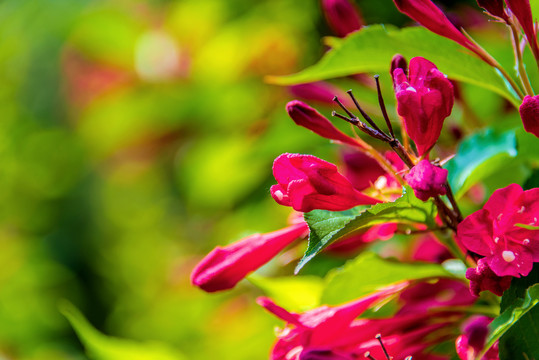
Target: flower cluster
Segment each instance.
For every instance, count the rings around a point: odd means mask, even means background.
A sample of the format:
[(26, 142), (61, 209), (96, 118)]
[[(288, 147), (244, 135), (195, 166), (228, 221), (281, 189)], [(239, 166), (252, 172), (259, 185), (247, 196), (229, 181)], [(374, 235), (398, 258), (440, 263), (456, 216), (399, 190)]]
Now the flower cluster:
[[(397, 284), (382, 284), (370, 294), (338, 306), (322, 305), (302, 313), (288, 311), (267, 297), (259, 298), (258, 303), (286, 323), (272, 351), (271, 360), (351, 360), (363, 357), (373, 359), (411, 356), (415, 359), (446, 359), (432, 351), (432, 346), (449, 340), (455, 342), (454, 354), (463, 359), (498, 359), (498, 342), (486, 341), (492, 317), (482, 316), (468, 317), (484, 290), (501, 297), (511, 285), (513, 277), (528, 277), (539, 258), (539, 188), (524, 190), (516, 183), (495, 190), (481, 209), (473, 212), (467, 203), (465, 218), (458, 203), (466, 194), (454, 195), (450, 178), (452, 166), (444, 167), (455, 148), (442, 138), (446, 120), (452, 115), (458, 83), (450, 80), (434, 63), (422, 57), (412, 57), (409, 62), (397, 53), (389, 64), (396, 104), (395, 119), (392, 119), (383, 99), (379, 76), (375, 76), (376, 90), (380, 112), (370, 117), (350, 90), (345, 92), (334, 85), (323, 82), (293, 85), (289, 91), (303, 100), (340, 109), (332, 112), (333, 117), (347, 121), (358, 134), (342, 131), (320, 112), (303, 101), (295, 100), (286, 104), (286, 111), (295, 124), (341, 146), (342, 160), (339, 166), (311, 155), (285, 153), (277, 157), (272, 166), (276, 183), (269, 190), (274, 201), (306, 216), (285, 228), (271, 233), (253, 235), (225, 247), (217, 247), (202, 260), (192, 273), (192, 283), (209, 292), (233, 288), (238, 282), (266, 263), (294, 242), (309, 235), (309, 244), (302, 262), (306, 262), (322, 251), (348, 256), (360, 254), (374, 243), (395, 238), (406, 242), (405, 250), (386, 252), (383, 246), (373, 248), (383, 256), (411, 262), (420, 268), (419, 261), (439, 264), (449, 259), (467, 268), (465, 278), (446, 273), (409, 279), (404, 275)], [(520, 87), (499, 63), (464, 31), (458, 29), (430, 0), (394, 0), (398, 9), (431, 31), (457, 43), (479, 63), (484, 62), (505, 80), (519, 100), (519, 113), (526, 131), (539, 137), (539, 95), (534, 95), (527, 77), (519, 71)], [(517, 65), (522, 66), (522, 46), (527, 43), (538, 61), (537, 35), (528, 1), (477, 1), (493, 17), (504, 23), (515, 38), (514, 47)], [(350, 41), (362, 31), (363, 21), (349, 0), (321, 1), (327, 20), (334, 33)], [(393, 304), (394, 310), (389, 317), (370, 317), (380, 304)], [(495, 314), (499, 309), (499, 301), (483, 297)], [(400, 127), (400, 138), (395, 134)], [(381, 143), (386, 151), (378, 149)], [(350, 287), (362, 285), (350, 283)]]

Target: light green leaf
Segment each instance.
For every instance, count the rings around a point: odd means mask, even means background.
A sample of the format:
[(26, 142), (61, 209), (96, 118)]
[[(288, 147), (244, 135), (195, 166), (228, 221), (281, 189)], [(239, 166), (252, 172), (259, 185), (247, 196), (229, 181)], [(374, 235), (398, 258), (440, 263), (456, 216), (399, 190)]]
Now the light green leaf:
[[(527, 344), (512, 344), (522, 352), (528, 351), (528, 358), (531, 359), (539, 355), (539, 341), (537, 341), (539, 334), (539, 319), (531, 317), (524, 319), (523, 317), (539, 303), (539, 284), (535, 284), (526, 290), (524, 299), (520, 298), (516, 298), (512, 305), (505, 309), (502, 314), (492, 321), (489, 327), (490, 331), (486, 341), (485, 351), (489, 349), (493, 344), (503, 336), (522, 319), (522, 321), (526, 320), (526, 324), (521, 328), (526, 329), (526, 333), (531, 335), (527, 337), (536, 340), (526, 341), (524, 334), (520, 332), (517, 336), (512, 338), (512, 343), (519, 340)], [(511, 355), (511, 359), (516, 359), (517, 353)], [(525, 357), (519, 356), (518, 359)]]
[(253, 274), (248, 277), (248, 280), (261, 289), (267, 296), (271, 297), (274, 301), (290, 311), (301, 312), (312, 309), (320, 304), (320, 299), (324, 284), (322, 278), (314, 276), (280, 277), (276, 278), (268, 278)]
[(446, 163), (445, 168), (449, 170), (448, 180), (457, 198), (461, 197), (471, 186), (487, 178), (493, 174), (503, 169), (511, 159), (517, 156), (516, 140), (514, 131), (509, 131), (502, 133), (498, 133), (491, 129), (488, 129), (472, 135), (463, 140), (457, 150), (455, 157)]
[(69, 321), (85, 347), (89, 357), (94, 360), (118, 360), (122, 359), (137, 360), (183, 360), (185, 358), (175, 350), (163, 344), (155, 342), (149, 342), (143, 343), (130, 340), (111, 337), (105, 335), (96, 330), (85, 318), (78, 309), (68, 302), (63, 302), (60, 306), (60, 311)]
[(398, 52), (408, 59), (417, 56), (421, 56), (435, 63), (441, 72), (453, 79), (476, 85), (495, 92), (512, 102), (516, 106), (520, 105), (499, 74), (490, 66), (454, 42), (433, 33), (422, 27), (417, 27), (398, 29), (392, 26), (372, 25), (361, 30), (340, 41), (331, 39), (330, 43), (336, 47), (330, 51), (316, 64), (296, 74), (282, 77), (270, 77), (269, 81), (277, 84), (286, 85), (316, 81), (365, 72), (384, 72), (388, 71), (391, 59)]
[(539, 230), (539, 226), (534, 226), (525, 224), (517, 223), (516, 222), (515, 226), (530, 230)]
[(363, 208), (356, 208), (342, 212), (334, 212), (322, 210), (317, 210), (304, 214), (305, 220), (309, 224), (310, 231), (308, 247), (303, 257), (298, 264), (295, 271), (296, 273), (317, 254), (330, 244), (346, 236), (352, 235), (365, 228), (373, 225), (392, 222), (397, 223), (404, 223), (408, 224), (419, 223), (425, 224), (430, 227), (434, 227), (434, 218), (436, 211), (434, 204), (430, 201), (424, 202), (415, 197), (411, 188), (405, 187), (403, 191), (403, 195), (394, 202), (377, 204), (366, 210)]
[(372, 252), (364, 252), (355, 259), (350, 261), (341, 269), (337, 269), (330, 272), (326, 278), (327, 284), (322, 294), (321, 303), (336, 304), (349, 301), (365, 295), (388, 285), (406, 280), (410, 280), (441, 277), (452, 277), (452, 275), (448, 272), (439, 264), (414, 263), (410, 264), (382, 259)]

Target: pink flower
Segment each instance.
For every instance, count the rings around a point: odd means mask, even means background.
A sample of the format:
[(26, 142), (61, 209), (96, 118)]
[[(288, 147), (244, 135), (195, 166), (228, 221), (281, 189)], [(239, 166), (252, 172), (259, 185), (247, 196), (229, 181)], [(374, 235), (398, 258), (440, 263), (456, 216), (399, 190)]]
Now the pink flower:
[(376, 358), (384, 357), (378, 342), (375, 338), (376, 334), (382, 333), (384, 338), (383, 342), (390, 354), (401, 355), (417, 355), (417, 359), (440, 359), (421, 353), (430, 344), (424, 341), (425, 336), (442, 327), (446, 324), (444, 320), (435, 324), (428, 324), (428, 320), (433, 318), (433, 314), (407, 315), (386, 319), (358, 319), (357, 317), (377, 302), (397, 292), (408, 284), (403, 283), (387, 288), (373, 294), (339, 306), (324, 306), (299, 314), (290, 312), (278, 306), (267, 298), (259, 298), (257, 302), (278, 317), (286, 321), (287, 325), (278, 335), (278, 339), (272, 351), (270, 360), (323, 360), (343, 360), (363, 358), (363, 354), (368, 351)]
[(397, 101), (397, 112), (403, 117), (406, 130), (411, 139), (415, 142), (420, 156), (429, 151), (435, 144), (441, 132), (444, 120), (451, 114), (454, 100), (453, 87), (451, 83), (436, 67), (432, 62), (420, 57), (411, 58), (409, 66), (409, 74), (408, 79), (401, 68), (395, 69), (393, 76)]
[(381, 202), (356, 190), (348, 180), (338, 172), (335, 165), (311, 155), (293, 154), (285, 153), (276, 158), (273, 165), (273, 174), (278, 183), (270, 188), (271, 194), (277, 203), (286, 206), (290, 206), (297, 211), (306, 212), (316, 209), (321, 209), (335, 211), (343, 211), (359, 205), (369, 205)]
[(359, 30), (362, 26), (363, 22), (357, 9), (349, 0), (322, 0), (322, 8), (329, 26), (338, 37), (343, 37), (352, 32)]
[(344, 165), (345, 167), (344, 174), (357, 190), (363, 190), (372, 186), (380, 176), (385, 175), (386, 171), (382, 168), (376, 160), (362, 152), (355, 151), (353, 152), (345, 152), (343, 155)]
[(301, 101), (295, 100), (290, 102), (286, 105), (286, 109), (289, 115), (296, 124), (304, 127), (325, 138), (338, 141), (356, 147), (360, 146), (356, 140), (350, 137), (339, 130), (325, 117), (316, 110)]
[(469, 268), (466, 272), (466, 277), (470, 282), (470, 291), (474, 296), (478, 297), (481, 292), (486, 290), (490, 291), (496, 295), (502, 296), (505, 290), (507, 290), (510, 286), (512, 278), (511, 276), (505, 276), (501, 277), (496, 275), (489, 267), (484, 258), (480, 258), (476, 268)]
[(478, 5), (484, 9), (492, 16), (500, 18), (507, 22), (508, 22), (508, 16), (504, 8), (504, 1), (502, 0), (477, 0)]
[[(485, 316), (476, 315), (469, 318), (462, 326), (462, 335), (458, 337), (455, 344), (458, 356), (462, 360), (474, 360), (479, 353), (483, 350), (488, 333), (488, 326), (492, 320), (492, 319)], [(482, 358), (482, 360), (499, 360), (498, 351), (498, 343), (495, 343)]]
[(531, 271), (534, 262), (539, 261), (539, 230), (529, 230), (516, 225), (520, 224), (537, 226), (539, 215), (539, 188), (523, 191), (519, 185), (512, 184), (504, 188), (496, 190), (481, 210), (477, 211), (466, 218), (459, 225), (457, 229), (457, 239), (465, 248), (477, 254), (485, 256), (484, 260), (490, 269), (498, 276), (526, 276)]
[(529, 0), (505, 0), (507, 6), (515, 16), (518, 20), (525, 34), (531, 49), (536, 59), (539, 59), (539, 49), (537, 41), (537, 34), (534, 27), (533, 18), (532, 14)]
[(191, 274), (191, 282), (195, 285), (208, 292), (212, 292), (229, 289), (233, 288), (236, 284), (251, 272), (256, 270), (270, 260), (287, 246), (297, 239), (306, 235), (308, 231), (308, 227), (305, 222), (301, 222), (280, 230), (264, 234), (254, 234), (227, 246), (223, 247), (217, 247), (208, 254), (194, 269)]
[(539, 95), (535, 96), (525, 96), (522, 103), (519, 108), (519, 112), (524, 125), (524, 129), (528, 132), (539, 138)]
[(434, 165), (428, 160), (424, 159), (414, 166), (405, 177), (406, 180), (414, 191), (415, 196), (421, 200), (426, 201), (431, 197), (442, 195), (445, 195), (447, 190), (445, 184), (447, 180), (448, 170)]
[(437, 34), (452, 40), (481, 56), (477, 46), (471, 42), (468, 38), (455, 27), (440, 9), (433, 4), (430, 0), (393, 0), (400, 12), (405, 14), (429, 30)]

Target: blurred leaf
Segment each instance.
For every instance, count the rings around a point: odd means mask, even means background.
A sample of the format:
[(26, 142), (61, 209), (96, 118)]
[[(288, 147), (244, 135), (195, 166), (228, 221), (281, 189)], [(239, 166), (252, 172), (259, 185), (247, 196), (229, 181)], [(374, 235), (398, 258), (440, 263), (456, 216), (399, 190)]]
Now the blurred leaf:
[(352, 235), (365, 227), (388, 222), (405, 223), (421, 223), (430, 226), (434, 225), (435, 207), (431, 201), (423, 202), (415, 197), (411, 188), (405, 187), (403, 191), (403, 195), (394, 202), (377, 204), (359, 213), (365, 207), (359, 207), (343, 212), (334, 212), (323, 210), (315, 210), (305, 214), (305, 221), (309, 224), (310, 231), (308, 248), (296, 268), (296, 273), (308, 262), (329, 244), (346, 236)]
[(462, 196), (472, 185), (485, 179), (504, 168), (517, 154), (515, 133), (511, 130), (500, 134), (491, 129), (486, 130), (472, 135), (463, 140), (459, 146), (456, 154), (454, 158), (447, 162), (445, 168), (449, 170), (448, 180), (457, 198)]
[(525, 224), (517, 223), (514, 225), (525, 229), (532, 230), (539, 230), (539, 226), (534, 226)]
[(436, 264), (426, 264), (417, 262), (408, 264), (386, 260), (371, 252), (365, 252), (355, 259), (350, 261), (341, 269), (336, 269), (329, 273), (326, 279), (327, 284), (322, 294), (321, 303), (333, 304), (337, 304), (349, 301), (365, 295), (385, 286), (402, 281), (436, 277), (447, 277), (452, 275), (440, 265)]
[(140, 360), (180, 360), (184, 358), (174, 350), (162, 344), (152, 342), (142, 343), (129, 340), (110, 337), (104, 335), (91, 326), (78, 309), (68, 302), (63, 302), (60, 306), (60, 310), (67, 318), (78, 335), (81, 341), (84, 345), (90, 358), (96, 360), (117, 360), (121, 359)]
[[(497, 340), (500, 340), (500, 359), (516, 359), (518, 354), (527, 353), (527, 359), (536, 358), (539, 354), (539, 343), (537, 340), (539, 337), (539, 325), (538, 308), (535, 307), (539, 301), (539, 284), (535, 284), (526, 290), (524, 299), (517, 297), (512, 305), (509, 307), (489, 325), (490, 331), (486, 345), (486, 349), (490, 348)], [(517, 324), (521, 331), (512, 331)], [(504, 357), (501, 355), (509, 352), (510, 357)], [(523, 355), (518, 359), (525, 359)]]
[(319, 305), (320, 298), (323, 288), (323, 280), (316, 276), (305, 276), (272, 278), (264, 277), (253, 274), (248, 277), (248, 280), (263, 291), (267, 296), (271, 297), (274, 301), (290, 311), (300, 312), (309, 310)]
[(524, 128), (519, 128), (516, 132), (516, 137), (518, 152), (518, 156), (526, 160), (537, 162), (539, 161), (539, 153), (537, 150), (539, 147), (539, 139), (532, 134), (525, 132)]
[(365, 72), (373, 72), (388, 71), (391, 59), (398, 52), (408, 59), (417, 56), (422, 56), (436, 64), (440, 71), (452, 79), (477, 85), (495, 92), (517, 105), (519, 105), (514, 95), (509, 91), (501, 77), (494, 69), (476, 57), (470, 54), (459, 45), (452, 41), (437, 35), (421, 27), (407, 28), (399, 30), (391, 26), (375, 25), (364, 28), (358, 32), (349, 36), (341, 41), (331, 39), (331, 44), (338, 47), (330, 51), (316, 64), (296, 74), (283, 77), (272, 77), (268, 80), (277, 84), (286, 85), (309, 82), (350, 75)]

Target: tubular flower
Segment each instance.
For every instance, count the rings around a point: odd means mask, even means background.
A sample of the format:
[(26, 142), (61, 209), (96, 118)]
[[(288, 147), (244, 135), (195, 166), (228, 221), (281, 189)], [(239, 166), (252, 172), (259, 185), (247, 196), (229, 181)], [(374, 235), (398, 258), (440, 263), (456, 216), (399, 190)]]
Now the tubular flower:
[(426, 201), (431, 197), (442, 195), (445, 195), (447, 190), (445, 185), (448, 174), (448, 169), (443, 169), (437, 166), (433, 165), (430, 161), (425, 159), (416, 164), (405, 177), (406, 180), (414, 191), (415, 196), (421, 200)]
[(393, 0), (399, 10), (429, 30), (439, 35), (450, 39), (472, 51), (481, 57), (482, 57), (481, 52), (475, 44), (471, 41), (461, 32), (456, 28), (440, 9), (429, 0)]
[(453, 87), (451, 83), (436, 67), (433, 63), (421, 57), (416, 57), (411, 59), (409, 66), (409, 74), (408, 79), (401, 68), (396, 68), (393, 74), (398, 113), (403, 117), (406, 131), (417, 147), (420, 156), (426, 153), (434, 146), (441, 132), (444, 120), (451, 114), (454, 101)]
[(536, 59), (539, 59), (539, 49), (537, 41), (537, 34), (534, 27), (532, 14), (529, 0), (505, 0), (507, 6), (515, 16), (518, 20), (526, 36), (528, 42)]
[(501, 297), (506, 289), (507, 290), (510, 286), (512, 278), (511, 276), (505, 276), (501, 277), (496, 275), (489, 267), (484, 258), (478, 259), (477, 267), (467, 269), (466, 273), (466, 277), (470, 282), (470, 292), (477, 297), (479, 296), (480, 292), (487, 290)]
[(359, 205), (369, 205), (381, 202), (364, 194), (355, 189), (345, 177), (339, 173), (335, 165), (311, 155), (285, 153), (276, 158), (273, 165), (273, 174), (278, 183), (270, 188), (271, 194), (277, 203), (286, 206), (291, 206), (295, 211), (307, 212), (316, 209), (336, 211), (346, 210)]
[(357, 9), (349, 0), (322, 0), (322, 8), (329, 26), (337, 36), (344, 37), (350, 33), (358, 30), (363, 26), (363, 22)]
[(297, 239), (306, 235), (308, 231), (308, 227), (305, 222), (301, 222), (280, 230), (263, 234), (254, 234), (227, 246), (223, 247), (217, 247), (208, 254), (194, 269), (191, 274), (191, 282), (195, 285), (208, 292), (212, 292), (229, 289), (233, 288), (236, 284), (251, 272), (256, 270), (269, 261), (283, 249)]
[[(483, 350), (488, 333), (488, 326), (492, 320), (492, 319), (485, 316), (472, 316), (463, 324), (462, 329), (463, 334), (458, 337), (455, 344), (458, 356), (462, 360), (471, 360), (476, 359), (477, 355)], [(487, 352), (482, 358), (482, 360), (499, 360), (498, 351), (498, 343), (496, 342)]]
[(522, 103), (519, 108), (519, 112), (524, 125), (524, 129), (528, 132), (539, 138), (539, 95), (535, 96), (525, 96)]
[(497, 276), (512, 276), (516, 277), (525, 276), (531, 271), (534, 262), (539, 262), (539, 231), (527, 229), (521, 226), (539, 226), (539, 188), (523, 191), (519, 185), (512, 184), (504, 188), (496, 190), (481, 210), (477, 211), (466, 218), (457, 227), (457, 240), (467, 249), (477, 254), (485, 256), (484, 261)]
[(297, 100), (289, 102), (286, 106), (286, 109), (289, 115), (296, 124), (304, 127), (325, 138), (338, 141), (353, 146), (360, 146), (356, 140), (350, 137), (339, 130), (325, 117), (313, 108), (302, 102)]

